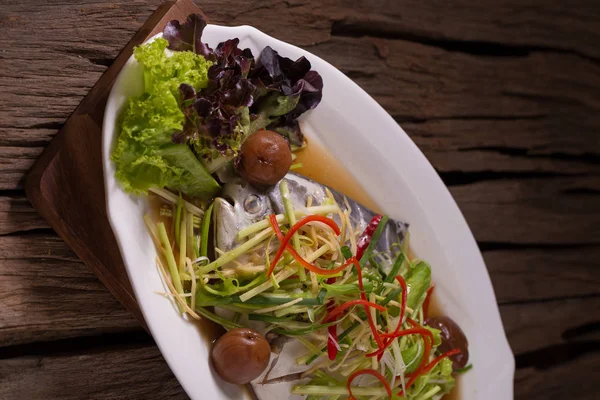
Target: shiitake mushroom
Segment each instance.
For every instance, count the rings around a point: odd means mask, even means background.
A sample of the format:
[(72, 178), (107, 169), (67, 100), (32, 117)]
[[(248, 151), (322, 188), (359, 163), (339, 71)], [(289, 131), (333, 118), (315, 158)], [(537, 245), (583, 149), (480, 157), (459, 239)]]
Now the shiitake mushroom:
[(216, 342), (211, 353), (211, 359), (214, 367), (219, 376), (225, 381), (236, 384), (246, 384), (257, 378), (267, 367), (269, 362), (271, 350), (270, 346), (264, 336), (252, 329), (248, 328), (237, 328), (231, 330), (220, 337)]
[(442, 340), (441, 345), (437, 348), (443, 353), (458, 348), (462, 351), (458, 354), (454, 355), (449, 358), (453, 361), (453, 369), (458, 369), (463, 368), (467, 365), (469, 357), (467, 338), (461, 328), (450, 318), (446, 316), (437, 316), (435, 317), (429, 317), (425, 322), (426, 325), (441, 331), (440, 335)]
[(240, 154), (236, 161), (236, 166), (238, 173), (248, 180), (249, 183), (256, 186), (266, 186), (273, 185), (280, 181), (286, 174), (289, 170), (292, 163), (292, 155), (288, 142), (280, 135), (275, 132), (264, 130), (260, 130), (247, 138), (242, 145)]

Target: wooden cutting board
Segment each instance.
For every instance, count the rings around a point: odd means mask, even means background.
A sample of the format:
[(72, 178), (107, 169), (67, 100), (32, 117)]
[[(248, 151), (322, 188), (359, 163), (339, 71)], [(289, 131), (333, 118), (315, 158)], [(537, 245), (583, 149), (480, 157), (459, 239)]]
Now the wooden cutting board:
[(184, 22), (189, 14), (203, 12), (190, 0), (164, 2), (149, 18), (126, 46), (73, 113), (35, 163), (27, 176), (25, 187), (29, 200), (49, 224), (113, 294), (135, 317), (147, 329), (146, 325), (130, 284), (121, 255), (107, 218), (101, 154), (102, 124), (106, 102), (114, 81), (132, 53), (134, 47), (162, 30), (167, 22), (174, 19)]

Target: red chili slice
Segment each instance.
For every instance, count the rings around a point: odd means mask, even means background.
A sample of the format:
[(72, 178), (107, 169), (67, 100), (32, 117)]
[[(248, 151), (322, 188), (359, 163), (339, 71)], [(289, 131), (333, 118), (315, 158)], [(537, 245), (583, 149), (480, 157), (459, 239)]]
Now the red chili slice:
[[(338, 352), (337, 333), (337, 326), (328, 326), (328, 344), (327, 342), (328, 358), (333, 361), (336, 357)], [(271, 225), (274, 230), (279, 241), (282, 242), (286, 239), (280, 229), (276, 219), (276, 216), (273, 214), (268, 217)], [(332, 301), (330, 301), (327, 307), (327, 313), (331, 312), (335, 307), (335, 303)], [(336, 278), (332, 277), (326, 281), (330, 284), (335, 282)], [(286, 247), (288, 250), (293, 248), (288, 244)]]
[(328, 339), (327, 346), (328, 358), (333, 361), (336, 357), (338, 353), (338, 349), (339, 343), (338, 345), (337, 330), (337, 326), (331, 326), (329, 327), (328, 328)]
[[(412, 319), (407, 319), (408, 323), (412, 325), (416, 329), (424, 329), (429, 333), (423, 337), (424, 341), (424, 353), (420, 363), (414, 373), (410, 375), (410, 380), (405, 384), (405, 389), (407, 389), (415, 382), (418, 377), (422, 375), (425, 368), (430, 355), (431, 350), (433, 343), (433, 336), (430, 331), (422, 327)], [(398, 392), (403, 394), (403, 391)]]
[(359, 237), (357, 241), (357, 248), (356, 257), (359, 261), (361, 259), (364, 252), (370, 243), (373, 235), (382, 218), (382, 215), (375, 215), (369, 223), (362, 234)]
[[(415, 382), (418, 377), (431, 371), (437, 364), (439, 362), (444, 358), (452, 356), (461, 353), (460, 349), (453, 349), (437, 357), (428, 364), (420, 371), (416, 371), (411, 375), (409, 380), (406, 385), (406, 390)], [(398, 396), (403, 396), (403, 391), (401, 390), (398, 394)]]
[(371, 307), (383, 312), (383, 311), (387, 310), (383, 306), (373, 303), (366, 301), (368, 300), (359, 299), (355, 300), (352, 300), (342, 304), (331, 311), (326, 317), (325, 322), (331, 322), (340, 314), (345, 310), (356, 305), (362, 305), (366, 307), (368, 313), (368, 307)]
[[(362, 278), (362, 272), (360, 264), (356, 257), (352, 257), (347, 260), (347, 262), (352, 262), (357, 270), (358, 283), (360, 292), (361, 299), (366, 300), (366, 295)], [(365, 306), (365, 312), (366, 310), (368, 322), (375, 340), (378, 346), (378, 348), (382, 348), (384, 344), (383, 343), (380, 337), (373, 319), (369, 310)]]
[(388, 395), (389, 399), (392, 399), (393, 395), (392, 391), (388, 383), (383, 375), (376, 371), (371, 369), (364, 369), (353, 372), (349, 377), (347, 381), (346, 386), (348, 390), (350, 396), (348, 400), (356, 400), (352, 393), (351, 384), (353, 380), (357, 377), (361, 375), (370, 375), (375, 377), (381, 382), (385, 389)]
[[(345, 269), (352, 264), (357, 268), (358, 282), (361, 298), (364, 302), (372, 305), (381, 311), (386, 311), (384, 307), (367, 301), (362, 278), (362, 273), (360, 264), (355, 257), (351, 257), (342, 265), (334, 269), (326, 270), (309, 263), (298, 254), (289, 243), (292, 236), (300, 227), (311, 221), (317, 221), (325, 223), (333, 229), (339, 235), (339, 229), (334, 221), (325, 217), (315, 215), (311, 215), (306, 217), (294, 224), (288, 233), (282, 238), (282, 233), (276, 220), (276, 215), (270, 215), (268, 219), (278, 238), (281, 242), (280, 247), (266, 275), (270, 276), (282, 254), (285, 249), (306, 269), (317, 274), (324, 275), (333, 275)], [(384, 346), (370, 312), (369, 313), (368, 305), (363, 303), (372, 333), (380, 349)], [(331, 314), (326, 317), (329, 319)]]
[(425, 374), (430, 372), (442, 359), (461, 353), (460, 349), (456, 348), (456, 349), (451, 350), (437, 357), (433, 360), (422, 370), (422, 374)]
[(407, 288), (405, 280), (401, 276), (397, 276), (396, 278), (402, 288), (402, 301), (399, 321), (393, 333), (384, 333), (380, 335), (384, 338), (383, 347), (379, 348), (376, 352), (369, 353), (365, 356), (369, 357), (378, 356), (378, 359), (380, 359), (385, 351), (391, 344), (396, 336), (392, 337), (393, 335), (397, 335), (400, 331), (404, 317), (405, 313), (407, 298)]
[(289, 244), (290, 241), (294, 233), (307, 223), (316, 221), (321, 222), (331, 227), (338, 236), (340, 234), (340, 230), (335, 221), (329, 218), (317, 215), (310, 215), (303, 218), (293, 225), (282, 240), (279, 235), (281, 232), (278, 224), (274, 215), (270, 215), (269, 220), (272, 226), (281, 242), (280, 246), (267, 272), (267, 276), (271, 275), (277, 263), (283, 254), (284, 250), (288, 250), (303, 267), (318, 274), (325, 275), (333, 275), (345, 268), (340, 268), (332, 270), (324, 270), (305, 261)]
[(380, 335), (385, 339), (387, 339), (385, 346), (371, 353), (366, 354), (367, 357), (377, 356), (381, 354), (390, 346), (394, 339), (400, 337), (412, 334), (418, 334), (424, 337), (424, 341), (426, 337), (427, 338), (433, 341), (433, 336), (430, 331), (424, 328), (419, 327), (417, 328), (410, 328), (402, 331), (391, 333), (384, 333)]
[(396, 333), (400, 331), (405, 314), (407, 301), (407, 286), (405, 281), (403, 277), (399, 275), (395, 277), (396, 279), (399, 283), (402, 289), (402, 294), (401, 301), (402, 301), (400, 313), (400, 318), (395, 330), (394, 329), (394, 333)]
[(274, 230), (277, 237), (280, 242), (284, 242), (285, 237), (282, 232), (277, 221), (276, 216), (275, 214), (271, 214), (270, 216), (269, 214), (269, 221), (271, 225)]
[(423, 316), (424, 320), (428, 318), (429, 307), (432, 294), (435, 288), (435, 285), (431, 285), (433, 286), (429, 287), (426, 293), (426, 297), (423, 303)]

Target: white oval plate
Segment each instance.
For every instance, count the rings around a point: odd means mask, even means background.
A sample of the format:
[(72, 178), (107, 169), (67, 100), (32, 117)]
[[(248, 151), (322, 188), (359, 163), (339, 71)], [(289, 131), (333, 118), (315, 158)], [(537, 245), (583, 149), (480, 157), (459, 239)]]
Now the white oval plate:
[[(250, 26), (228, 27), (208, 25), (201, 39), (214, 48), (219, 42), (238, 36), (241, 48), (249, 47), (256, 56), (267, 44), (292, 60), (305, 55), (324, 79), (324, 97), (317, 108), (302, 117), (303, 129), (320, 142), (345, 166), (381, 208), (393, 218), (410, 223), (411, 246), (416, 254), (431, 263), (436, 290), (443, 311), (460, 325), (468, 337), (471, 361), (475, 367), (459, 380), (461, 399), (512, 400), (513, 396), (514, 359), (504, 332), (491, 282), (481, 255), (470, 229), (449, 192), (429, 162), (398, 124), (362, 89), (329, 63), (306, 51), (273, 38)], [(147, 200), (126, 194), (115, 180), (115, 170), (110, 155), (115, 137), (117, 115), (128, 97), (142, 92), (143, 82), (139, 64), (131, 57), (116, 80), (106, 106), (103, 129), (103, 162), (108, 216), (138, 301), (149, 328), (166, 361), (191, 399), (237, 399), (246, 397), (245, 391), (236, 386), (225, 383), (217, 377), (208, 362), (210, 345), (201, 336), (196, 326), (179, 315), (171, 302), (155, 292), (165, 291), (155, 264), (156, 252), (142, 220)], [(292, 398), (287, 388), (271, 387), (261, 394), (261, 400)]]

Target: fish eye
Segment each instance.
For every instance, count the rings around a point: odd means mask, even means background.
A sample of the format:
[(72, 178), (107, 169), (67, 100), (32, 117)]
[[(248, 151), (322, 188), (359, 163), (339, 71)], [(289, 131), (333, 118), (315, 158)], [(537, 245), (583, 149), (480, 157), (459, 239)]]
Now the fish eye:
[(261, 205), (260, 198), (256, 195), (252, 194), (245, 199), (244, 204), (244, 210), (249, 213), (252, 214), (256, 214), (260, 212), (262, 208)]

